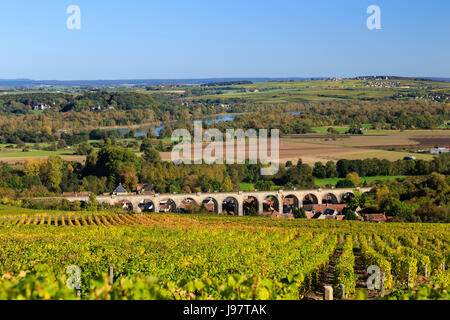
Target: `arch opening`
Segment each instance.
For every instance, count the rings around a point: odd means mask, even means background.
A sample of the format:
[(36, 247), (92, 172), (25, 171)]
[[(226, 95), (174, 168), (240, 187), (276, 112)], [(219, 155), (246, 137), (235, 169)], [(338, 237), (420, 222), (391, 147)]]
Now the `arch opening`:
[(222, 212), (226, 212), (229, 215), (238, 216), (239, 214), (239, 204), (238, 200), (232, 197), (227, 197), (222, 203)]
[(148, 199), (145, 199), (141, 201), (138, 206), (141, 211), (141, 212), (146, 213), (151, 212), (155, 212), (155, 207), (153, 201), (152, 201)]
[(294, 208), (299, 208), (299, 200), (296, 196), (292, 195), (287, 195), (289, 196), (284, 197), (283, 202), (283, 213), (287, 214), (291, 214), (292, 213)]
[(351, 192), (347, 192), (343, 194), (341, 198), (341, 202), (344, 203), (347, 201), (348, 201), (352, 198), (356, 196)]
[(190, 198), (186, 198), (181, 202), (180, 207), (179, 209), (181, 213), (191, 213), (198, 212), (200, 211), (200, 207), (196, 201), (194, 199)]
[(307, 194), (304, 198), (302, 202), (303, 206), (310, 205), (319, 204), (318, 198), (313, 194)]
[(204, 206), (208, 212), (220, 213), (219, 212), (219, 208), (218, 203), (214, 198), (210, 197), (208, 197), (202, 201), (202, 206)]
[(247, 216), (257, 216), (259, 212), (259, 203), (256, 197), (250, 196), (245, 200), (244, 201), (243, 205), (244, 215)]
[(128, 211), (132, 211), (133, 209), (133, 203), (132, 205), (131, 201), (127, 200), (123, 200), (119, 201), (119, 204), (121, 208), (126, 210)]
[(175, 213), (177, 212), (177, 208), (176, 204), (172, 199), (169, 198), (161, 200), (159, 205), (160, 209), (159, 212), (164, 213), (170, 212)]
[(338, 204), (339, 202), (339, 201), (335, 194), (329, 193), (325, 195), (322, 200), (322, 204)]
[(279, 203), (278, 198), (272, 195), (269, 195), (264, 198), (263, 209), (263, 211), (266, 212), (271, 213), (275, 211), (279, 212)]

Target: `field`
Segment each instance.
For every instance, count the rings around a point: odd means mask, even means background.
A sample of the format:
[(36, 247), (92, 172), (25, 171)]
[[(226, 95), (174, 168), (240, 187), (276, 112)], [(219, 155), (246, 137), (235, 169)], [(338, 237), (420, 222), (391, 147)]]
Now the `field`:
[(210, 94), (194, 98), (204, 100), (214, 100), (219, 99), (225, 102), (232, 99), (240, 99), (256, 103), (268, 103), (314, 102), (337, 101), (367, 99), (389, 99), (396, 95), (406, 97), (411, 94), (417, 95), (424, 90), (428, 92), (450, 92), (450, 84), (445, 82), (415, 81), (411, 79), (385, 80), (390, 81), (399, 82), (399, 86), (387, 87), (369, 87), (365, 85), (369, 80), (346, 80), (333, 81), (327, 80), (280, 82), (268, 82), (220, 87), (214, 87), (213, 90), (221, 90), (220, 94)]
[[(377, 292), (364, 287), (368, 276), (365, 271), (369, 265), (378, 265), (386, 275), (385, 285), (386, 293), (394, 289), (406, 290), (409, 269), (409, 287), (424, 286), (431, 282), (437, 283), (428, 294), (444, 297), (449, 286), (449, 272), (442, 272), (442, 265), (449, 262), (450, 233), (446, 225), (430, 224), (394, 224), (384, 225), (345, 221), (292, 220), (163, 214), (144, 215), (91, 213), (83, 214), (66, 212), (54, 213), (44, 216), (40, 211), (35, 216), (17, 213), (0, 219), (0, 299), (246, 299), (320, 299), (322, 285), (327, 283), (338, 289), (342, 283), (346, 286), (346, 299), (362, 298), (377, 299)], [(68, 279), (80, 283), (79, 291), (65, 287)], [(80, 272), (78, 279), (73, 272), (78, 268)], [(65, 273), (70, 265), (72, 272)]]
[[(374, 177), (366, 177), (360, 178), (360, 183), (364, 184), (365, 183), (369, 184), (370, 183), (374, 181), (392, 180), (396, 179), (405, 178), (405, 176), (376, 176)], [(315, 183), (318, 187), (322, 187), (328, 185), (335, 186), (338, 181), (343, 180), (344, 179), (334, 178), (325, 178), (323, 179), (315, 179)]]
[[(438, 142), (438, 145), (445, 146), (450, 144), (450, 131), (446, 130), (419, 130), (406, 132), (394, 131), (383, 131), (381, 135), (346, 136), (346, 135), (332, 137), (324, 135), (293, 135), (285, 136), (280, 138), (279, 158), (282, 164), (288, 161), (296, 162), (300, 157), (304, 163), (311, 164), (320, 161), (324, 163), (328, 161), (336, 161), (342, 159), (361, 159), (374, 158), (385, 159), (393, 161), (401, 159), (407, 156), (414, 155), (417, 159), (430, 160), (434, 157), (430, 154), (424, 153), (413, 153), (408, 150), (416, 151), (422, 148), (427, 148), (424, 144), (425, 141), (429, 141), (428, 148)], [(171, 161), (171, 152), (160, 153), (163, 160)], [(248, 155), (248, 144), (247, 142), (246, 154)], [(270, 143), (268, 149), (270, 152)]]

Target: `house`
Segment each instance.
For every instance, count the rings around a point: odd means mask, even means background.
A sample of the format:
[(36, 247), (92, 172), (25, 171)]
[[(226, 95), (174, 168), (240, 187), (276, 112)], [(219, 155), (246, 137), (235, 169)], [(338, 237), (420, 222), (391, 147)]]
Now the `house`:
[(450, 149), (446, 147), (437, 147), (439, 148), (434, 148), (430, 149), (430, 153), (432, 154), (436, 154), (449, 153), (450, 151)]
[(404, 157), (404, 160), (414, 160), (418, 159), (414, 156), (408, 156)]
[(337, 211), (337, 214), (341, 214), (346, 206), (346, 204), (311, 204), (309, 205), (305, 205), (304, 208), (306, 212), (318, 212), (323, 213), (328, 209), (332, 209)]
[(112, 194), (118, 196), (122, 195), (126, 195), (128, 194), (127, 190), (123, 187), (121, 183), (117, 186), (117, 187), (113, 192)]
[(346, 204), (313, 204), (311, 205), (305, 205), (304, 207), (306, 215), (308, 219), (318, 219), (322, 220), (326, 219), (343, 220), (345, 216), (342, 211), (346, 208)]
[(263, 205), (264, 211), (271, 212), (275, 211), (274, 206), (274, 201), (267, 199), (263, 202)]
[(36, 105), (33, 108), (33, 110), (37, 111), (41, 110), (45, 110), (50, 108), (51, 107), (47, 104), (40, 103)]
[(277, 211), (273, 211), (270, 217), (274, 218), (283, 219), (294, 219), (294, 216), (292, 214), (288, 214), (280, 213)]
[(385, 213), (374, 213), (370, 214), (364, 214), (364, 221), (369, 222), (383, 223), (387, 222), (387, 219)]
[(88, 192), (80, 192), (75, 194), (77, 195), (75, 196), (80, 197), (87, 197), (91, 194)]
[(286, 219), (294, 219), (294, 216), (291, 214), (287, 214), (281, 213), (275, 210), (271, 212), (264, 212), (263, 215), (265, 217), (271, 218)]
[(153, 195), (156, 193), (154, 188), (153, 185), (145, 184), (138, 184), (136, 188), (136, 193), (140, 195)]

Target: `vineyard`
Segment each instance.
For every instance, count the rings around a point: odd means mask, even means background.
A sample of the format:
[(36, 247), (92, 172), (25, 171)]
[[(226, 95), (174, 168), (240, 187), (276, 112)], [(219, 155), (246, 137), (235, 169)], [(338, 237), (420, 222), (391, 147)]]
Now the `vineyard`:
[[(367, 291), (367, 267), (376, 265), (384, 276), (383, 288), (386, 292), (384, 299), (449, 299), (450, 274), (446, 268), (450, 259), (450, 230), (446, 224), (374, 224), (346, 221), (278, 220), (261, 218), (158, 214), (127, 214), (93, 213), (89, 214), (46, 214), (0, 217), (0, 299), (263, 299), (315, 299), (324, 284), (333, 285), (336, 299), (349, 299), (380, 298), (379, 290)], [(76, 266), (81, 270), (79, 290), (66, 286), (73, 276), (66, 268)], [(341, 287), (346, 291), (340, 296)]]

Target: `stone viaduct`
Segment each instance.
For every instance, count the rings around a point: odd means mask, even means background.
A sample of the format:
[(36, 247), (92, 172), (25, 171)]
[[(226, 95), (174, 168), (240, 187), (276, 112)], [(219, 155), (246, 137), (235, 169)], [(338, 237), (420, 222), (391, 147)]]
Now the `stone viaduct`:
[[(282, 212), (285, 197), (294, 199), (294, 207), (302, 207), (306, 198), (314, 204), (321, 204), (326, 203), (326, 199), (332, 199), (332, 203), (342, 203), (343, 198), (348, 195), (353, 195), (356, 189), (362, 193), (369, 192), (372, 188), (343, 188), (340, 189), (293, 190), (289, 191), (280, 190), (276, 191), (231, 192), (225, 193), (218, 193), (174, 194), (166, 194), (144, 195), (132, 194), (122, 195), (100, 196), (97, 197), (99, 204), (104, 203), (112, 205), (120, 203), (127, 203), (131, 205), (134, 211), (141, 212), (140, 206), (146, 203), (152, 203), (153, 207), (152, 211), (159, 212), (161, 203), (165, 204), (167, 200), (179, 209), (183, 201), (187, 200), (194, 201), (199, 204), (205, 203), (205, 201), (213, 201), (216, 214), (223, 211), (224, 202), (233, 202), (235, 207), (235, 213), (240, 216), (244, 216), (244, 201), (248, 199), (255, 199), (258, 213), (263, 213), (263, 203), (269, 197), (274, 203), (275, 209)], [(88, 196), (84, 197), (64, 197), (70, 201), (88, 201)]]

